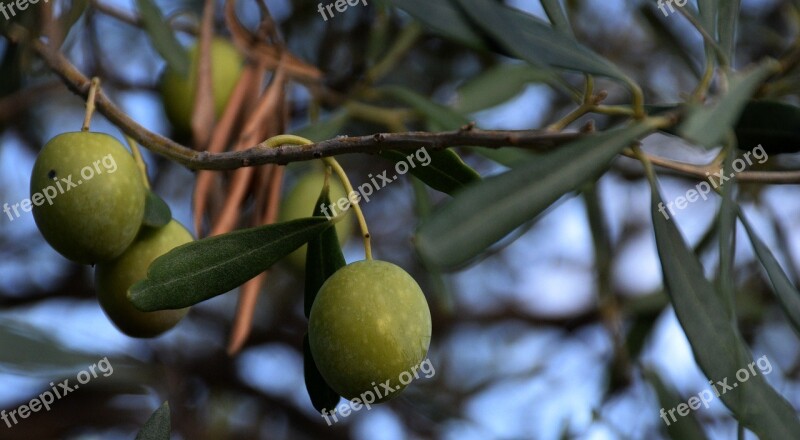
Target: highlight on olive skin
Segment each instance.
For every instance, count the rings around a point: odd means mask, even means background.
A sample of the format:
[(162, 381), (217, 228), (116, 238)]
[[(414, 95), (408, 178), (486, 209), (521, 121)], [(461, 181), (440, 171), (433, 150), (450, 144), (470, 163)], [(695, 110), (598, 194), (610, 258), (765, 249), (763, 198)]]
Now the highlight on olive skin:
[(399, 381), (400, 374), (411, 370), (426, 358), (431, 338), (431, 316), (425, 296), (416, 281), (400, 267), (384, 261), (366, 260), (353, 263), (335, 272), (321, 287), (311, 309), (309, 320), (309, 340), (311, 352), (321, 374), (332, 389), (347, 399), (352, 399), (388, 380), (394, 392), (381, 396), (375, 404), (395, 398), (406, 385)]
[(36, 159), (31, 176), (30, 188), (33, 216), (38, 227), (46, 241), (57, 251), (70, 260), (84, 264), (93, 264), (108, 261), (117, 257), (132, 243), (138, 232), (144, 215), (146, 192), (141, 174), (134, 159), (125, 147), (113, 137), (107, 134), (91, 132), (70, 132), (57, 135), (45, 145)]
[(138, 311), (128, 297), (128, 291), (133, 284), (145, 278), (150, 264), (158, 257), (183, 244), (193, 241), (193, 237), (186, 228), (177, 221), (173, 220), (165, 226), (157, 229), (145, 227), (133, 244), (118, 258), (111, 262), (97, 265), (95, 273), (95, 283), (98, 299), (104, 312), (116, 327), (123, 333), (131, 337), (144, 338), (155, 337), (171, 329), (185, 316), (189, 309), (167, 310), (148, 312)]

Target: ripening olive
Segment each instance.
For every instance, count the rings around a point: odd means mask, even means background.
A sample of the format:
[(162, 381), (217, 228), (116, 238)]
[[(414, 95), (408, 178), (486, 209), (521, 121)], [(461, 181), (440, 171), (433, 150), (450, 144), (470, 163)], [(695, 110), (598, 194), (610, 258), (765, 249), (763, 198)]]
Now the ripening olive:
[(86, 132), (71, 132), (58, 135), (49, 141), (40, 152), (33, 167), (30, 186), (32, 210), (37, 226), (48, 243), (57, 251), (70, 260), (86, 264), (93, 264), (110, 260), (118, 256), (131, 244), (139, 230), (144, 216), (145, 200), (145, 190), (143, 178), (132, 155), (114, 138), (106, 134)]
[(311, 309), (309, 320), (309, 342), (313, 358), (321, 374), (333, 390), (348, 399), (357, 397), (388, 380), (393, 391), (377, 396), (376, 403), (392, 399), (407, 385), (400, 376), (404, 373), (415, 374), (415, 368), (425, 359), (431, 338), (431, 316), (424, 294), (413, 278), (400, 267), (384, 261), (366, 260), (353, 263), (335, 272), (321, 287)]
[(144, 338), (157, 336), (175, 326), (188, 313), (188, 308), (150, 312), (139, 311), (130, 301), (127, 296), (129, 288), (135, 283), (145, 278), (150, 264), (158, 257), (183, 244), (193, 241), (193, 237), (186, 228), (176, 221), (173, 220), (165, 226), (157, 229), (145, 227), (130, 247), (117, 259), (108, 263), (98, 264), (95, 273), (95, 283), (100, 304), (105, 313), (120, 331), (132, 337)]
[[(185, 134), (190, 132), (191, 124), (191, 117), (194, 107), (197, 82), (198, 47), (196, 43), (189, 51), (190, 65), (188, 76), (184, 76), (168, 67), (165, 71), (161, 81), (160, 87), (167, 117), (178, 132)], [(211, 46), (211, 73), (215, 116), (219, 117), (223, 111), (241, 74), (243, 61), (242, 57), (233, 45), (223, 38), (213, 38)]]
[[(315, 209), (315, 205), (322, 189), (325, 178), (324, 172), (315, 170), (302, 176), (288, 194), (282, 204), (279, 219), (282, 222), (311, 216)], [(333, 207), (328, 209), (329, 215), (338, 214), (339, 208), (335, 206), (342, 199), (347, 200), (345, 189), (336, 177), (332, 176), (329, 179), (329, 198)], [(288, 262), (296, 269), (301, 270), (305, 268), (306, 245), (304, 245), (286, 257)], [(338, 222), (335, 226), (339, 242), (343, 244), (349, 237), (352, 231), (352, 222), (347, 218)], [(349, 211), (346, 215), (350, 217)]]

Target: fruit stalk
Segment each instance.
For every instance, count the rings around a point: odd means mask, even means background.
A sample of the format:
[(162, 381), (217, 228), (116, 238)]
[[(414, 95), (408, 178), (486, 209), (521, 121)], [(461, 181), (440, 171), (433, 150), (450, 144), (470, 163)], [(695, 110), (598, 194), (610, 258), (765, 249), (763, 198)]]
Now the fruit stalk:
[[(364, 241), (365, 257), (368, 260), (372, 260), (371, 241), (369, 230), (365, 218), (358, 202), (349, 196), (355, 192), (345, 172), (338, 162), (332, 157), (322, 158), (323, 162), (335, 172), (344, 187), (353, 208), (355, 212)], [(286, 144), (295, 145), (311, 145), (315, 143), (303, 137), (293, 135), (279, 135), (270, 138), (260, 144), (257, 148), (267, 149)], [(336, 222), (345, 217), (341, 213), (334, 217), (333, 221)]]
[(81, 131), (85, 132), (89, 132), (92, 117), (95, 110), (95, 99), (98, 89), (100, 85), (100, 81), (99, 77), (93, 77), (91, 80), (89, 94), (87, 98), (86, 105), (85, 117), (83, 122)]

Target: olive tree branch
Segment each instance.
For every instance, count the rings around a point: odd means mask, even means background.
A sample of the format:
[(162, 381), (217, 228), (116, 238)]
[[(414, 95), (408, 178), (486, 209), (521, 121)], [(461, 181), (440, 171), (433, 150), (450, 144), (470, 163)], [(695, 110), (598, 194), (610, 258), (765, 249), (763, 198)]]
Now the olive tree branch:
[[(556, 133), (539, 130), (481, 130), (469, 125), (458, 130), (445, 132), (420, 132), (382, 133), (366, 136), (343, 136), (304, 146), (284, 145), (273, 148), (266, 148), (259, 144), (243, 150), (218, 153), (199, 152), (144, 128), (113, 103), (101, 89), (96, 94), (95, 103), (98, 111), (125, 133), (150, 150), (194, 170), (228, 170), (271, 163), (284, 164), (350, 153), (376, 154), (383, 150), (413, 151), (423, 147), (436, 150), (452, 147), (476, 146), (495, 149), (506, 147), (512, 147), (540, 151), (553, 149), (587, 135), (587, 133)], [(33, 40), (32, 46), (52, 71), (56, 73), (70, 90), (86, 100), (92, 82), (59, 52), (50, 48), (43, 41)], [(743, 171), (737, 175), (738, 182), (756, 182), (772, 184), (800, 184), (800, 170), (781, 171)], [(705, 179), (710, 166), (689, 164), (648, 155), (655, 165), (699, 178)], [(632, 156), (632, 152), (625, 152), (625, 156)]]
[[(375, 154), (385, 149), (411, 151), (424, 147), (436, 150), (458, 146), (480, 146), (490, 148), (497, 148), (509, 146), (538, 150), (551, 149), (585, 135), (580, 133), (546, 133), (540, 130), (499, 131), (474, 129), (471, 125), (455, 131), (433, 133), (429, 132), (383, 133), (367, 136), (351, 137), (343, 136), (306, 146), (287, 145), (274, 148), (264, 148), (259, 145), (240, 151), (211, 154), (194, 150), (144, 128), (113, 103), (102, 90), (98, 90), (95, 99), (97, 110), (128, 135), (150, 150), (186, 166), (191, 169), (227, 170), (270, 163), (283, 164), (349, 153), (364, 153)], [(86, 99), (90, 88), (90, 79), (83, 74), (59, 52), (51, 49), (43, 42), (36, 40), (32, 42), (35, 51), (40, 55), (51, 70), (57, 74), (71, 91)]]

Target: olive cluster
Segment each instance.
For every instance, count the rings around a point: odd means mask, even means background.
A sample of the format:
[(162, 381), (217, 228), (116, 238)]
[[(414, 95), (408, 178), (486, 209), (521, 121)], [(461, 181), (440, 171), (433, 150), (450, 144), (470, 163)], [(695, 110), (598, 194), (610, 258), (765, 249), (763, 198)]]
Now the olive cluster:
[[(91, 132), (71, 132), (58, 135), (48, 142), (38, 155), (33, 168), (30, 187), (31, 194), (41, 193), (64, 178), (74, 181), (75, 186), (53, 198), (50, 202), (32, 206), (34, 219), (44, 238), (58, 252), (72, 261), (95, 266), (95, 281), (99, 303), (106, 314), (119, 330), (132, 337), (154, 337), (175, 326), (186, 313), (187, 309), (150, 312), (141, 312), (132, 305), (127, 296), (128, 289), (136, 282), (144, 278), (151, 262), (171, 249), (194, 240), (188, 230), (174, 220), (159, 229), (143, 225), (147, 192), (145, 179), (133, 157), (123, 145), (110, 135)], [(113, 163), (114, 167), (86, 181), (80, 180), (81, 170), (101, 159), (106, 163)]]

